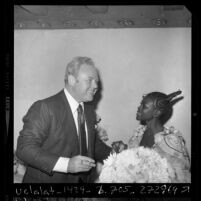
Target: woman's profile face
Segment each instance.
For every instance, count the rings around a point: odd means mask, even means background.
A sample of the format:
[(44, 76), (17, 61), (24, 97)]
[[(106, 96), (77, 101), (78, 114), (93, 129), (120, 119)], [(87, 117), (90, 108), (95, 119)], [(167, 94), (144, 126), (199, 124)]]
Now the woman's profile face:
[(144, 96), (142, 100), (139, 107), (138, 108), (136, 116), (136, 119), (140, 121), (148, 121), (152, 120), (154, 116), (153, 117), (155, 109), (153, 101), (149, 96)]

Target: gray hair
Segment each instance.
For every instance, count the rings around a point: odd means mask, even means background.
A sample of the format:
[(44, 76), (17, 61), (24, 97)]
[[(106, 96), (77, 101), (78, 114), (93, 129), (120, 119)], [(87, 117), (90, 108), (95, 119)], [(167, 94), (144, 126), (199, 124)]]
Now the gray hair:
[(72, 75), (76, 77), (80, 69), (80, 66), (84, 64), (90, 65), (94, 67), (95, 69), (95, 65), (91, 58), (87, 57), (83, 57), (79, 56), (78, 57), (74, 57), (67, 65), (65, 75), (65, 82), (67, 82), (67, 79), (68, 75)]

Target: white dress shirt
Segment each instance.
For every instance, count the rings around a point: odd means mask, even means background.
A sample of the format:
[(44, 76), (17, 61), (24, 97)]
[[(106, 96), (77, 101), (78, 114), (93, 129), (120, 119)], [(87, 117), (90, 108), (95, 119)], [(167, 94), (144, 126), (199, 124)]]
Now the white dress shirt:
[[(82, 106), (84, 112), (84, 106), (83, 102), (79, 103), (75, 100), (67, 90), (68, 89), (64, 88), (64, 92), (69, 103), (73, 116), (77, 131), (77, 135), (78, 133), (78, 123), (77, 118), (78, 114), (77, 109), (80, 103)], [(53, 171), (60, 172), (62, 172), (67, 173), (68, 164), (70, 159), (70, 158), (63, 157), (59, 157), (59, 158), (55, 165), (53, 169)], [(85, 122), (86, 138), (87, 144), (87, 148), (88, 146), (88, 133), (86, 124), (86, 120)]]

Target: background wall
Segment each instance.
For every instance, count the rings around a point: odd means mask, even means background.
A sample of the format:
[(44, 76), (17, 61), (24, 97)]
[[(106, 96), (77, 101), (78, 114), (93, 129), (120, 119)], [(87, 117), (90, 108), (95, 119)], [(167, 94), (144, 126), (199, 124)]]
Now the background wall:
[(173, 125), (182, 132), (187, 144), (188, 151), (191, 153), (191, 28), (135, 28), (133, 29), (90, 29), (68, 30), (15, 30), (14, 37), (14, 147), (15, 149), (18, 135), (23, 126), (22, 119), (33, 102), (39, 99), (45, 98), (56, 93), (64, 87), (64, 76), (66, 65), (74, 56), (87, 56), (92, 58), (100, 70), (103, 87), (102, 94), (102, 98), (98, 105), (97, 112), (102, 117), (101, 126), (107, 130), (109, 138), (108, 144), (116, 140), (122, 140), (126, 143), (139, 123), (135, 120), (137, 108), (143, 95), (152, 91), (161, 91), (165, 93), (170, 93), (176, 90), (181, 89), (185, 98), (174, 106), (174, 115), (166, 125)]

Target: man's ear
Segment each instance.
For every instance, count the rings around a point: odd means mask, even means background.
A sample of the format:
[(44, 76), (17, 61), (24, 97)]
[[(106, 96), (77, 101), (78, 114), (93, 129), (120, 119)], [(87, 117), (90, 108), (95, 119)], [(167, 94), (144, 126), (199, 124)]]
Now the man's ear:
[(68, 75), (68, 83), (70, 86), (74, 86), (74, 85), (76, 82), (76, 80), (74, 76), (72, 75)]
[(157, 118), (161, 115), (161, 111), (156, 109), (155, 109), (153, 113), (153, 115), (156, 119)]

